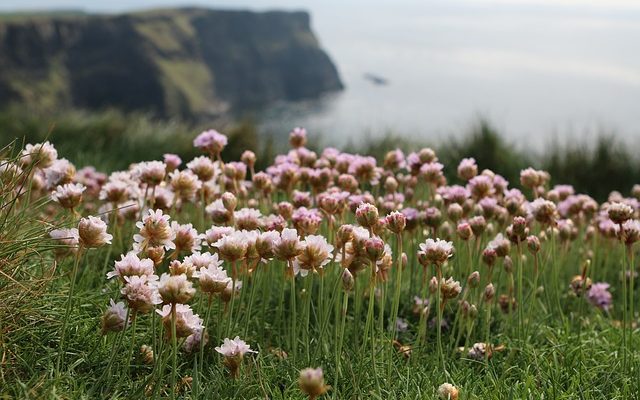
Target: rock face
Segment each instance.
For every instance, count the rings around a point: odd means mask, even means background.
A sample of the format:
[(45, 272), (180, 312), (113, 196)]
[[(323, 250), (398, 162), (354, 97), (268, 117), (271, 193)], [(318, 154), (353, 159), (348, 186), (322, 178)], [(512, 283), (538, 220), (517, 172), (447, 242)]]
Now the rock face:
[(78, 15), (47, 17), (40, 16), (0, 19), (0, 106), (21, 103), (44, 109), (62, 109), (70, 107), (93, 109), (113, 107), (129, 111), (148, 111), (160, 116), (178, 116), (187, 118), (208, 117), (260, 106), (272, 101), (311, 98), (329, 91), (340, 90), (342, 86), (337, 70), (310, 30), (310, 16), (305, 12), (271, 12), (225, 11), (192, 8), (186, 9), (161, 10), (119, 15)]

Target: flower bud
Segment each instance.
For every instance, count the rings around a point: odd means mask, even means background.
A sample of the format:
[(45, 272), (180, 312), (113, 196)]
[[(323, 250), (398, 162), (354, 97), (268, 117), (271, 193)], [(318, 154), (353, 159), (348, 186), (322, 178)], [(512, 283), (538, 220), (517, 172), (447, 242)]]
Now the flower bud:
[(223, 204), (224, 208), (229, 212), (233, 212), (236, 209), (237, 205), (237, 200), (235, 195), (229, 192), (225, 192), (221, 197)]
[(352, 290), (355, 284), (355, 282), (354, 278), (352, 274), (348, 269), (344, 269), (341, 279), (342, 279), (342, 285), (344, 290), (348, 292)]
[(489, 283), (485, 288), (483, 296), (485, 302), (489, 303), (490, 302), (491, 302), (495, 295), (495, 291), (494, 287), (492, 283)]
[(480, 275), (478, 271), (473, 271), (469, 276), (467, 280), (468, 285), (472, 288), (476, 288), (479, 285), (480, 281)]

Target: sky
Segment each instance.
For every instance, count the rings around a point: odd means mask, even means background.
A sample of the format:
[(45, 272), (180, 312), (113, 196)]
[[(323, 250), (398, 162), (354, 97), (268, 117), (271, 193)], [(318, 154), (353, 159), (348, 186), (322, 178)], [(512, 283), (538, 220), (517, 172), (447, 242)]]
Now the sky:
[[(480, 115), (488, 118), (512, 138), (536, 145), (559, 136), (566, 140), (586, 132), (611, 131), (640, 140), (640, 0), (217, 0), (112, 0), (103, 2), (80, 0), (0, 0), (0, 11), (56, 9), (78, 9), (91, 12), (122, 12), (140, 9), (196, 5), (217, 8), (308, 10), (311, 14), (312, 28), (336, 64), (346, 86), (344, 93), (326, 103), (290, 108), (287, 119), (275, 112), (272, 120), (310, 127), (338, 140), (345, 131), (367, 131), (375, 135), (393, 129), (413, 135), (446, 136), (449, 132), (461, 130)], [(375, 87), (362, 78), (368, 72), (388, 78), (390, 85)], [(273, 126), (279, 131), (287, 127)]]

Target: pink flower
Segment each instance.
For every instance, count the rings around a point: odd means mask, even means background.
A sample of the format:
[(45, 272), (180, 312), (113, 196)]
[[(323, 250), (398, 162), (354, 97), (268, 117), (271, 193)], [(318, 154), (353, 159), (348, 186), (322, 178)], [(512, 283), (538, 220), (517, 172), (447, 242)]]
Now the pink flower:
[(27, 144), (21, 155), (20, 162), (24, 167), (32, 163), (37, 162), (37, 167), (43, 169), (50, 167), (57, 159), (58, 155), (57, 151), (53, 145), (50, 142), (46, 141), (43, 143), (39, 143), (34, 145), (30, 144)]
[(173, 241), (176, 247), (176, 252), (180, 253), (182, 252), (193, 253), (201, 250), (201, 241), (202, 239), (192, 224), (180, 224), (173, 220), (171, 224), (171, 229), (174, 233), (175, 237)]
[(463, 158), (457, 168), (457, 173), (460, 178), (466, 181), (470, 180), (478, 174), (478, 168), (476, 162), (474, 158)]
[(257, 352), (252, 350), (251, 350), (249, 345), (244, 341), (239, 338), (237, 335), (233, 340), (225, 338), (222, 345), (214, 348), (216, 351), (226, 357), (231, 358), (238, 358), (242, 359), (245, 354), (251, 352)]
[(204, 156), (200, 156), (195, 158), (187, 164), (187, 168), (193, 172), (202, 182), (206, 182), (210, 180), (215, 178), (220, 173), (218, 165), (209, 158)]
[(159, 184), (164, 180), (166, 173), (166, 166), (163, 162), (157, 161), (150, 161), (148, 162), (142, 162), (137, 164), (134, 168), (132, 175), (137, 179), (143, 184), (149, 186), (155, 186)]
[(82, 194), (86, 188), (84, 185), (76, 183), (69, 183), (61, 186), (57, 186), (56, 190), (51, 194), (51, 199), (60, 204), (64, 208), (68, 209), (72, 209), (76, 207), (81, 203), (82, 199)]
[[(203, 320), (196, 314), (194, 314), (190, 306), (183, 304), (175, 304), (176, 318), (176, 338), (185, 338), (203, 329)], [(172, 305), (164, 305), (162, 310), (155, 310), (162, 318), (164, 328), (168, 338), (172, 338), (172, 317), (171, 315)]]
[(223, 259), (230, 262), (235, 262), (245, 257), (247, 250), (248, 242), (247, 231), (236, 231), (224, 236), (214, 243), (213, 247), (217, 248), (220, 256)]
[(113, 237), (112, 235), (107, 233), (107, 227), (106, 223), (97, 217), (90, 216), (87, 218), (82, 218), (78, 225), (79, 246), (86, 248), (97, 248), (106, 244), (110, 244)]
[(152, 260), (144, 258), (145, 259), (141, 259), (133, 252), (131, 252), (126, 255), (122, 255), (120, 260), (115, 262), (114, 269), (113, 271), (107, 273), (107, 278), (110, 279), (114, 277), (119, 277), (124, 282), (126, 276), (151, 276), (155, 274), (154, 264)]
[(176, 304), (179, 303), (187, 303), (192, 298), (195, 293), (192, 282), (188, 280), (186, 274), (172, 275), (165, 273), (163, 273), (157, 285), (159, 293), (164, 303)]
[(162, 210), (149, 210), (147, 215), (143, 217), (142, 221), (137, 222), (135, 226), (140, 229), (139, 234), (134, 235), (134, 241), (133, 248), (137, 253), (144, 251), (150, 247), (164, 247), (166, 250), (175, 249), (176, 247), (173, 241), (176, 236), (169, 223), (170, 216), (163, 214)]
[(71, 229), (60, 229), (52, 230), (48, 235), (62, 246), (54, 250), (58, 256), (65, 256), (69, 254), (76, 254), (79, 244), (79, 240), (78, 231), (75, 227)]
[(219, 293), (225, 290), (231, 280), (227, 275), (226, 271), (221, 267), (222, 261), (218, 261), (217, 255), (214, 255), (216, 261), (213, 261), (206, 266), (202, 266), (198, 271), (194, 272), (193, 277), (199, 279), (200, 285), (200, 289), (205, 293), (213, 294), (215, 293)]
[(225, 226), (213, 226), (205, 232), (205, 239), (209, 245), (209, 246), (213, 246), (215, 242), (219, 240), (223, 237), (234, 232), (234, 228)]
[(297, 273), (299, 271), (302, 276), (306, 276), (308, 272), (323, 268), (323, 266), (330, 262), (334, 247), (328, 243), (324, 237), (319, 235), (308, 235), (302, 243), (303, 249), (294, 262), (294, 272)]
[(211, 129), (203, 132), (196, 137), (193, 142), (194, 147), (196, 147), (211, 154), (216, 156), (220, 154), (228, 142), (227, 137), (215, 130)]
[(159, 295), (157, 288), (157, 275), (147, 276), (134, 276), (126, 276), (124, 279), (126, 283), (124, 287), (121, 289), (121, 293), (131, 309), (135, 310), (136, 312), (147, 313), (153, 309), (157, 304), (161, 304), (162, 300)]
[(275, 255), (280, 259), (286, 261), (291, 261), (301, 253), (303, 249), (303, 246), (298, 235), (297, 231), (295, 229), (285, 228), (281, 233), (280, 237), (275, 244)]
[(167, 172), (171, 172), (176, 169), (181, 165), (182, 161), (181, 159), (178, 155), (170, 153), (166, 153), (163, 157), (164, 162), (166, 166)]
[(102, 333), (103, 335), (109, 332), (119, 332), (125, 329), (128, 324), (127, 317), (127, 311), (123, 302), (115, 303), (113, 299), (110, 299), (110, 305), (107, 309), (102, 316), (101, 321)]
[(418, 257), (421, 263), (425, 266), (429, 264), (442, 265), (449, 258), (453, 255), (454, 250), (453, 243), (439, 239), (434, 240), (430, 238), (419, 245)]

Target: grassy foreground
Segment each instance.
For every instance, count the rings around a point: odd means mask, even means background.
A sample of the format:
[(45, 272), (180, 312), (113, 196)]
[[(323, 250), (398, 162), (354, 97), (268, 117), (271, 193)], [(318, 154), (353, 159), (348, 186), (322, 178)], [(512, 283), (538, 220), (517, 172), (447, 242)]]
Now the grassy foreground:
[[(637, 258), (638, 200), (615, 195), (601, 205), (552, 187), (543, 171), (519, 172), (528, 200), (496, 189), (502, 184), (490, 173), (480, 173), (491, 188), (482, 193), (482, 179), (462, 175), (445, 184), (431, 152), (420, 150), (415, 183), (405, 177), (412, 174), (391, 161), (371, 170), (372, 159), (352, 158), (343, 166), (330, 155), (318, 156), (325, 164), (309, 163), (302, 138), (291, 136), (298, 162), (269, 170), (269, 185), (262, 186), (256, 176), (211, 151), (211, 160), (189, 168), (198, 176), (197, 181), (219, 185), (207, 192), (182, 186), (163, 171), (157, 194), (144, 177), (154, 169), (130, 169), (127, 182), (139, 186), (127, 194), (126, 204), (134, 203), (135, 212), (129, 214), (123, 204), (98, 199), (107, 186), (103, 180), (95, 187), (71, 173), (55, 177), (40, 154), (9, 146), (3, 150), (0, 219), (0, 396), (11, 398), (316, 398), (299, 380), (302, 368), (322, 367), (324, 381), (314, 386), (324, 398), (577, 399), (635, 399), (640, 393), (640, 333), (638, 329)], [(175, 315), (161, 323), (160, 303), (145, 311), (140, 299), (121, 294), (131, 282), (121, 276), (107, 280), (105, 276), (134, 246), (133, 235), (143, 233), (136, 220), (150, 227), (147, 208), (156, 209), (183, 225), (170, 227), (177, 249), (167, 248), (158, 257), (152, 240), (138, 244), (138, 259), (153, 260), (156, 275), (185, 276), (177, 296), (164, 282), (144, 285), (166, 304), (187, 303), (202, 320), (188, 322), (188, 333), (178, 334)], [(223, 268), (227, 289), (207, 292), (187, 257), (199, 252), (210, 252), (216, 259), (201, 266), (217, 273)], [(69, 190), (55, 188), (73, 181), (86, 185), (81, 203), (66, 208), (51, 198), (51, 192), (70, 197)], [(238, 335), (257, 352), (228, 356), (213, 348)], [(104, 317), (110, 298), (125, 303), (130, 324), (118, 324)], [(281, 232), (263, 255), (250, 232)], [(284, 227), (297, 230), (298, 254), (285, 256)], [(83, 216), (102, 215), (108, 224), (91, 223), (101, 234), (83, 232)], [(328, 181), (304, 179), (304, 168), (333, 170)], [(448, 195), (453, 184), (465, 185), (468, 191), (460, 203)], [(227, 243), (215, 228), (228, 226), (241, 243)], [(79, 229), (57, 241), (49, 238), (53, 230), (63, 228)], [(591, 290), (599, 282), (609, 282), (611, 298)], [(160, 187), (176, 195), (172, 203), (160, 205)], [(437, 390), (445, 381), (458, 389), (444, 396)], [(356, 187), (340, 183), (339, 174), (352, 175)], [(562, 204), (569, 199), (579, 204), (567, 212)], [(247, 217), (245, 209), (260, 210), (260, 217)], [(42, 171), (45, 177), (44, 186), (33, 183)], [(216, 171), (206, 180), (203, 164)], [(293, 214), (277, 203), (291, 201)], [(239, 290), (229, 290), (238, 279), (244, 283)], [(153, 354), (140, 352), (141, 345), (151, 346)], [(309, 275), (294, 275), (294, 264)], [(183, 227), (190, 223), (204, 238)], [(352, 225), (350, 236), (337, 227)], [(616, 227), (618, 212), (628, 215)], [(184, 345), (196, 341), (190, 352)]]

